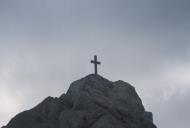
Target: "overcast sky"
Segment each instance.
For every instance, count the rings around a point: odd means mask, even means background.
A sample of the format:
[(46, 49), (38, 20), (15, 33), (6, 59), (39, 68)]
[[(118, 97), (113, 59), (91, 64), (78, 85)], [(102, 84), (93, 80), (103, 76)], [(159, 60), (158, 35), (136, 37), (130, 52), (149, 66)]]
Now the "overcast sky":
[(99, 68), (99, 73), (106, 78), (112, 81), (115, 81), (120, 79), (130, 83), (135, 87), (142, 100), (146, 110), (154, 112), (154, 121), (158, 128), (188, 128), (190, 125), (190, 47), (190, 0), (0, 0), (0, 105), (0, 126), (6, 125), (10, 119), (18, 113), (33, 107), (43, 100), (47, 96), (59, 97), (61, 94), (66, 92), (71, 82), (81, 78), (93, 72), (93, 65), (89, 63), (95, 53), (102, 64)]

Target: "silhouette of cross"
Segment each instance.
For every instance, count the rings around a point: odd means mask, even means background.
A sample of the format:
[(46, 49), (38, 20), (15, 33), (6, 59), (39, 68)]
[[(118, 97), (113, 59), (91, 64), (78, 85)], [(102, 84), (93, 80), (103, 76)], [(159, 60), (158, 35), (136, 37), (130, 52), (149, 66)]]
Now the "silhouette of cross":
[(97, 65), (99, 64), (100, 65), (102, 63), (97, 61), (97, 56), (95, 54), (94, 59), (95, 60), (91, 60), (91, 63), (95, 64), (94, 65), (95, 75), (97, 75), (98, 74), (97, 69)]

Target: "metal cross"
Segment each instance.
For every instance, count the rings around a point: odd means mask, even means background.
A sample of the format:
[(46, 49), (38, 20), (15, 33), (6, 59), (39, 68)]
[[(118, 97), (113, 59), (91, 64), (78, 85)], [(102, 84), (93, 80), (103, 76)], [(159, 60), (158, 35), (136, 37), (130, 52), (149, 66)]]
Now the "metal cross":
[(99, 74), (98, 73), (97, 68), (98, 63), (100, 66), (101, 62), (97, 61), (97, 56), (95, 54), (94, 59), (95, 60), (91, 60), (91, 63), (95, 64), (94, 65), (95, 75)]

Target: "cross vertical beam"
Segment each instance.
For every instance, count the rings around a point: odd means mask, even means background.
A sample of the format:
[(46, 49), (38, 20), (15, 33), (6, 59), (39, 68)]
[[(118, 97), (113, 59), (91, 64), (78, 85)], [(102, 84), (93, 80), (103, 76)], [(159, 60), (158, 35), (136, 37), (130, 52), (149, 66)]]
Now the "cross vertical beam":
[(94, 65), (94, 69), (95, 75), (98, 75), (97, 67), (98, 63), (100, 66), (101, 62), (97, 61), (97, 56), (95, 54), (94, 59), (95, 60), (91, 60), (91, 63), (95, 64)]

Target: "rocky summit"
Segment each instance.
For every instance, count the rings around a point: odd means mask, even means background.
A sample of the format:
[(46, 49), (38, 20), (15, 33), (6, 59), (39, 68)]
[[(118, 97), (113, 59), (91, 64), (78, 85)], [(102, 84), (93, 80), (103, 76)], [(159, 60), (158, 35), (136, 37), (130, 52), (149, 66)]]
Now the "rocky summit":
[(146, 112), (142, 104), (142, 102), (135, 90), (135, 88), (129, 84), (120, 80), (115, 82), (110, 81), (98, 75), (91, 74), (85, 77), (72, 83), (69, 88), (66, 94), (63, 94), (58, 98), (49, 97), (32, 109), (23, 112), (15, 116), (7, 125), (1, 128), (157, 128), (153, 123), (152, 114), (151, 112)]

